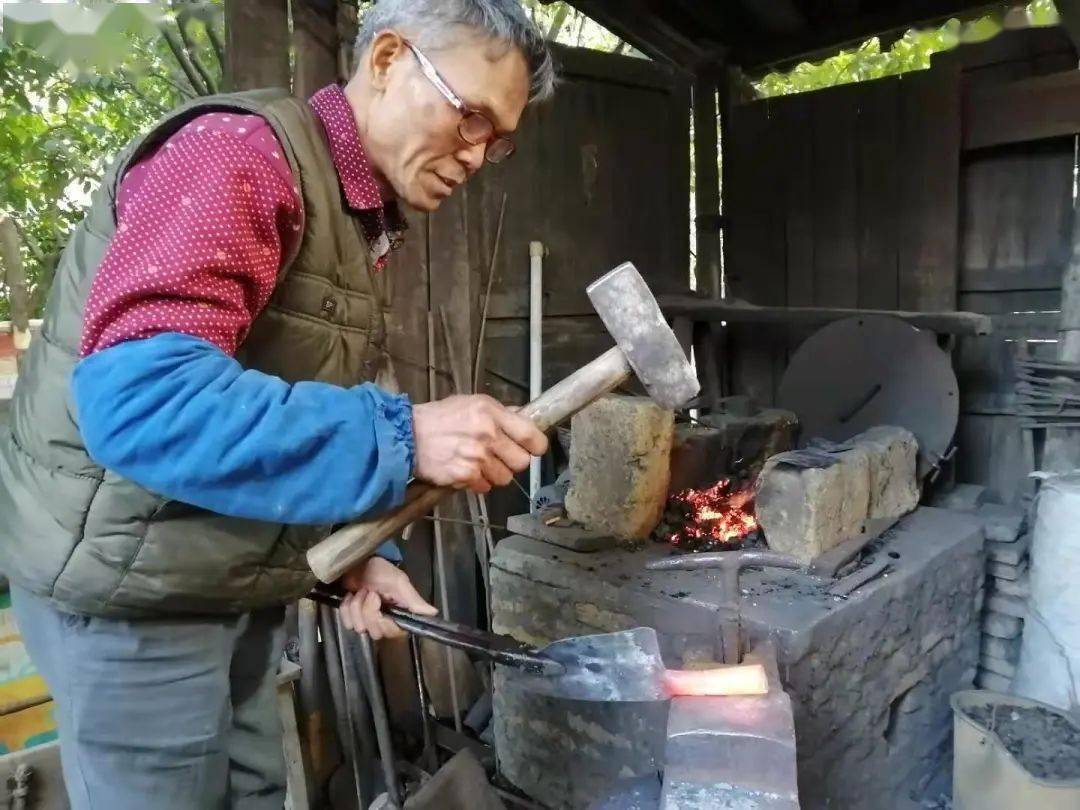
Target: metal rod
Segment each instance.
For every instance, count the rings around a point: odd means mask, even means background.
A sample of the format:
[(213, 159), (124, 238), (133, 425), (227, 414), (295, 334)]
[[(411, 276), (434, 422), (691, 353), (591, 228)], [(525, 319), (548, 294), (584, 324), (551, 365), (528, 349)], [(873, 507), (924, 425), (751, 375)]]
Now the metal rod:
[(486, 326), (497, 257), (501, 236), (508, 194), (504, 192), (491, 253), (489, 261), (488, 275), (478, 334), (478, 338), (474, 358), (474, 364), (472, 386), (473, 391), (478, 390), (480, 385), (480, 375)]
[(438, 760), (431, 723), (428, 696), (425, 683), (422, 659), (418, 636), (410, 634), (409, 639), (417, 687), (418, 700), (421, 714), (423, 745), (422, 753), (424, 766), (431, 775), (438, 769)]
[(345, 715), (345, 727), (348, 753), (351, 763), (358, 805), (360, 808), (367, 807), (369, 803), (360, 766), (360, 754), (355, 713), (355, 704), (349, 687), (350, 671), (345, 651), (344, 637), (339, 613), (334, 610), (332, 622), (324, 622), (324, 643), (336, 647), (341, 680), (339, 684)]
[[(371, 638), (367, 632), (357, 633), (368, 694), (368, 698), (373, 718), (386, 790), (391, 807), (398, 810), (402, 807), (401, 787), (398, 783), (389, 721)], [(339, 617), (338, 623), (339, 631), (341, 626)]]
[[(434, 525), (437, 571), (442, 615), (444, 619), (450, 621), (443, 538), (440, 524), (437, 519)], [(456, 672), (451, 648), (447, 647), (444, 651), (446, 659), (451, 696), (451, 707), (455, 729), (459, 734), (462, 730), (462, 722), (458, 696)], [(435, 507), (436, 519), (438, 517), (439, 506)]]

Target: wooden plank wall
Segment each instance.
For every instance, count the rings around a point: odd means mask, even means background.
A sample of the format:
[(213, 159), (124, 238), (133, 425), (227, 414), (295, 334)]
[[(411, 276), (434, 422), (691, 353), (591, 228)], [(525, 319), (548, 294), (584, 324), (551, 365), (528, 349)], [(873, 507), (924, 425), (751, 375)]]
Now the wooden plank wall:
[[(1016, 340), (1047, 340), (1053, 337), (1061, 271), (1071, 239), (1073, 139), (1069, 137), (965, 151), (966, 101), (990, 86), (1076, 67), (1076, 54), (1059, 28), (1005, 33), (988, 42), (936, 55), (931, 70), (811, 93), (738, 105), (730, 110), (725, 156), (726, 265), (729, 294), (762, 304), (857, 306), (922, 310), (961, 308), (993, 315), (999, 332), (994, 337), (962, 340), (955, 356), (962, 395), (957, 477), (989, 485), (1002, 501), (1018, 497), (1026, 471), (1019, 462), (1020, 432), (1011, 413), (1011, 354)], [(744, 327), (732, 330), (731, 376), (735, 391), (749, 393), (762, 402), (772, 402), (788, 358), (806, 334)], [(979, 120), (981, 138), (992, 138), (993, 115)], [(1052, 350), (1052, 344), (1036, 343), (1038, 351)]]
[[(428, 400), (427, 315), (430, 307), (436, 318), (435, 365), (438, 397), (452, 393), (449, 363), (437, 310), (445, 309), (457, 359), (471, 374), (493, 239), (504, 194), (507, 200), (487, 327), (480, 389), (509, 404), (526, 401), (528, 373), (527, 315), (530, 240), (539, 240), (548, 247), (544, 271), (544, 385), (549, 385), (611, 346), (611, 341), (584, 294), (586, 284), (623, 260), (633, 260), (656, 291), (686, 291), (689, 281), (689, 86), (672, 71), (643, 60), (559, 47), (560, 82), (554, 100), (528, 111), (514, 139), (519, 151), (508, 164), (486, 167), (432, 216), (412, 215), (405, 245), (394, 258), (384, 277), (391, 286), (390, 351), (400, 387), (416, 401)], [(445, 524), (452, 618), (472, 624), (481, 622), (471, 529)], [(430, 525), (421, 525), (406, 547), (406, 565), (426, 596), (432, 593)], [(528, 509), (520, 489), (509, 487), (491, 497), (491, 521), (503, 525), (507, 516)], [(467, 518), (461, 503), (450, 515)]]

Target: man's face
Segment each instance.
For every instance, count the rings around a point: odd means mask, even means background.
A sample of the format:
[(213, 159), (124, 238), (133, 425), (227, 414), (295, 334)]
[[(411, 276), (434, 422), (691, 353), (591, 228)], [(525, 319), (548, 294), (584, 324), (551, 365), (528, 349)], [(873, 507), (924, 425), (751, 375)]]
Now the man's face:
[[(375, 91), (364, 126), (364, 145), (377, 173), (391, 186), (398, 197), (416, 210), (431, 212), (484, 164), (485, 144), (469, 145), (457, 131), (462, 115), (424, 74), (415, 56), (399, 36), (385, 32), (376, 38), (369, 53), (370, 80)], [(484, 114), (494, 125), (496, 135), (506, 136), (514, 132), (528, 100), (529, 76), (525, 58), (518, 50), (472, 35), (465, 35), (457, 46), (423, 51), (450, 88), (472, 109)]]

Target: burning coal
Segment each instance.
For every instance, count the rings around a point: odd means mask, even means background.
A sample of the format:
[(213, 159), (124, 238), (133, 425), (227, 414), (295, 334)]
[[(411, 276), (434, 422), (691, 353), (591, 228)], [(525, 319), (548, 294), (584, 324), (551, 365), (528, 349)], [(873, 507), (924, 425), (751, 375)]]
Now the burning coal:
[(753, 512), (753, 490), (749, 485), (735, 486), (730, 479), (722, 479), (711, 487), (704, 489), (687, 489), (669, 498), (663, 521), (657, 530), (657, 539), (687, 551), (714, 551), (740, 547), (747, 536), (758, 529), (759, 525)]

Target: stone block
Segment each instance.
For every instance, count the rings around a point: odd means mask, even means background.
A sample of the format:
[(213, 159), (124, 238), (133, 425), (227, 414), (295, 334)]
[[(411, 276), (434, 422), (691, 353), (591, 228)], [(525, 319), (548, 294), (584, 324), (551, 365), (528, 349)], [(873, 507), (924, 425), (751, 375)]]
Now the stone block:
[(1016, 673), (1016, 664), (1006, 660), (984, 655), (980, 658), (979, 665), (982, 669), (995, 674), (1001, 675), (1010, 679), (1014, 678)]
[(1012, 678), (988, 671), (981, 668), (976, 676), (975, 683), (977, 687), (997, 692), (1008, 693), (1012, 684)]
[(714, 413), (702, 418), (703, 424), (679, 425), (676, 429), (671, 458), (671, 475), (670, 492), (675, 493), (690, 488), (705, 488), (732, 474), (736, 466), (751, 478), (756, 477), (767, 458), (793, 448), (798, 424), (795, 413), (779, 409), (766, 409), (755, 413)]
[(1021, 634), (1023, 622), (1019, 618), (991, 611), (987, 611), (983, 616), (982, 628), (984, 633), (998, 638), (1007, 639), (1017, 638)]
[(919, 495), (915, 475), (917, 446), (911, 432), (895, 427), (879, 427), (867, 431), (851, 440), (853, 448), (838, 455), (838, 462), (826, 468), (796, 468), (773, 458), (767, 462), (757, 482), (755, 510), (769, 545), (773, 550), (789, 554), (807, 563), (826, 551), (858, 534), (870, 518), (897, 517), (915, 508)]
[(1024, 513), (1017, 508), (998, 504), (983, 504), (976, 510), (976, 515), (983, 523), (988, 541), (1007, 543), (1015, 541), (1022, 533), (1025, 521)]
[(570, 459), (571, 481), (565, 504), (567, 515), (588, 529), (605, 532), (622, 540), (647, 538), (659, 521), (667, 498), (670, 474), (670, 459), (674, 430), (674, 414), (644, 397), (606, 396), (573, 417)]
[(991, 592), (986, 599), (985, 605), (988, 610), (998, 613), (1015, 617), (1022, 620), (1026, 619), (1028, 611), (1027, 606), (1027, 600), (1019, 597), (1011, 596), (1007, 596), (1003, 594)]
[(991, 590), (1005, 595), (1018, 597), (1026, 599), (1030, 594), (1030, 578), (1029, 574), (1025, 572), (1015, 580), (1011, 580), (994, 577), (988, 577)]
[(984, 501), (987, 491), (985, 486), (967, 483), (958, 483), (950, 490), (935, 495), (930, 501), (930, 505), (940, 508), (962, 511), (969, 511), (978, 508)]
[(995, 578), (1016, 581), (1026, 574), (1028, 567), (1028, 561), (1025, 557), (1019, 564), (1013, 564), (994, 561), (987, 561), (986, 570), (989, 575)]
[(1018, 661), (1021, 643), (1021, 638), (1003, 639), (988, 635), (982, 635), (981, 650), (983, 656), (987, 656), (1014, 663)]
[(861, 433), (852, 440), (869, 451), (870, 496), (868, 518), (889, 518), (899, 516), (911, 511), (918, 503), (920, 495), (916, 477), (916, 468), (918, 448), (915, 436), (907, 429), (891, 426), (878, 426)]
[(1018, 539), (1008, 542), (986, 541), (986, 552), (988, 561), (1001, 563), (1016, 566), (1027, 557), (1030, 546), (1031, 534), (1024, 534)]

